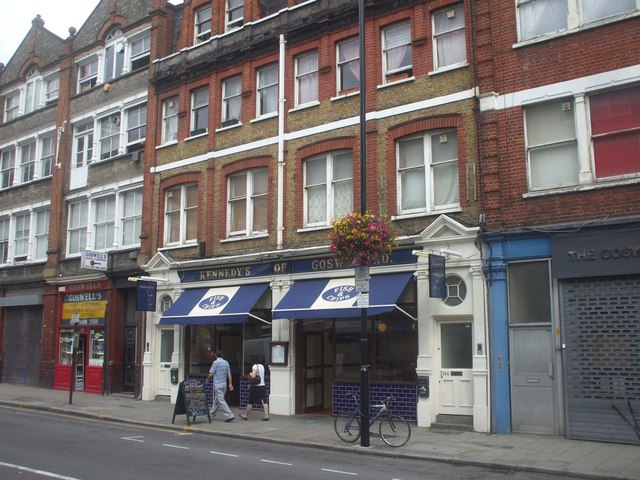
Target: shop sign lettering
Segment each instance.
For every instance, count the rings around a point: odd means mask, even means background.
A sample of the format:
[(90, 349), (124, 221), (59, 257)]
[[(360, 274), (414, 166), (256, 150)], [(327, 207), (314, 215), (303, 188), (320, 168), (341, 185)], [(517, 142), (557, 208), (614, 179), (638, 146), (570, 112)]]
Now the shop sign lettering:
[(626, 259), (634, 257), (640, 257), (640, 245), (635, 246), (628, 246), (617, 248), (587, 249), (575, 250), (568, 251), (567, 254), (571, 262), (605, 260)]
[(322, 298), (326, 301), (331, 302), (340, 302), (354, 298), (357, 294), (355, 286), (351, 285), (344, 285), (332, 288), (326, 291), (322, 294)]

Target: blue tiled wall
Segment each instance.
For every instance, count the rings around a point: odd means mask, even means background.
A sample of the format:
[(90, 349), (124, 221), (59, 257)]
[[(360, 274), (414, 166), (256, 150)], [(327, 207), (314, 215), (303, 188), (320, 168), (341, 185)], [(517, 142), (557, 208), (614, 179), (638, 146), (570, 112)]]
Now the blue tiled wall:
[[(402, 416), (407, 420), (414, 421), (417, 419), (417, 393), (415, 384), (378, 384), (372, 383), (370, 386), (370, 405), (378, 404), (385, 398), (392, 395), (396, 398), (390, 405), (391, 412)], [(337, 381), (333, 383), (333, 403), (332, 408), (334, 414), (346, 411), (352, 411), (354, 407), (354, 403), (350, 393), (355, 393), (359, 399), (360, 384), (355, 382), (339, 382)]]
[[(249, 392), (250, 390), (248, 386), (248, 380), (245, 378), (240, 378), (240, 408), (243, 409), (245, 408), (249, 399)], [(265, 385), (267, 396), (270, 394), (270, 381), (265, 379)], [(262, 404), (253, 404), (254, 408), (262, 409)]]

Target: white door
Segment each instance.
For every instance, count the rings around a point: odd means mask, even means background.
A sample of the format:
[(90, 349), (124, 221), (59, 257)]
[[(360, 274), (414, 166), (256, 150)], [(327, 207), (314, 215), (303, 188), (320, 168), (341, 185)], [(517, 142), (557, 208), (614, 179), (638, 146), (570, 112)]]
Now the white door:
[(160, 330), (160, 359), (158, 373), (158, 382), (157, 395), (171, 395), (171, 383), (170, 379), (171, 361), (174, 343), (174, 332), (173, 327), (170, 329), (164, 329)]
[(471, 322), (439, 323), (439, 342), (438, 349), (440, 353), (440, 398), (439, 413), (451, 415), (473, 415), (473, 396), (472, 373), (473, 349), (472, 326)]

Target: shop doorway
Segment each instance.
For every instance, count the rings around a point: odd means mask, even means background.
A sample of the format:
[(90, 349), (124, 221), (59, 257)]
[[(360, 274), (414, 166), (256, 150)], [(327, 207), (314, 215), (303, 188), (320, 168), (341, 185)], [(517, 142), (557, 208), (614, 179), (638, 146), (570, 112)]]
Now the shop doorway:
[(461, 322), (442, 322), (438, 324), (439, 329), (437, 350), (440, 354), (440, 398), (439, 413), (445, 415), (473, 415), (473, 396), (472, 373), (473, 349), (472, 324), (469, 320)]
[(135, 386), (135, 378), (136, 360), (135, 356), (136, 348), (136, 326), (124, 326), (123, 353), (123, 384), (122, 388), (124, 393), (133, 393)]
[(243, 374), (242, 369), (242, 353), (243, 349), (242, 330), (235, 332), (219, 332), (217, 344), (218, 348), (222, 350), (224, 359), (229, 362), (234, 388), (233, 392), (227, 392), (227, 403), (232, 406), (240, 406), (240, 379)]
[(324, 366), (324, 357), (323, 352), (324, 350), (323, 333), (304, 333), (304, 339), (305, 351), (303, 365), (303, 377), (304, 381), (303, 394), (303, 408), (306, 412), (322, 410), (324, 403), (323, 399), (324, 389), (324, 376), (323, 372)]
[(296, 331), (297, 344), (296, 358), (301, 359), (296, 365), (296, 413), (331, 413), (333, 372), (333, 364), (331, 360), (334, 356), (333, 344), (331, 340), (333, 320), (307, 320), (298, 321)]
[(171, 362), (174, 346), (174, 329), (172, 328), (160, 330), (160, 358), (157, 383), (158, 382), (157, 395), (170, 396), (172, 391), (170, 378)]

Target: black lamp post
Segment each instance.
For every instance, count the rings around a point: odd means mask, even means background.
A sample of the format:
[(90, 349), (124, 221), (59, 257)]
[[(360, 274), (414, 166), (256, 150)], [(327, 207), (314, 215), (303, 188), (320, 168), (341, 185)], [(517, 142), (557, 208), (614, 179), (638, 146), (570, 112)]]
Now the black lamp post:
[[(365, 70), (366, 65), (365, 56), (365, 27), (364, 0), (359, 0), (359, 24), (360, 86), (360, 161), (360, 211), (363, 215), (367, 209), (367, 195), (366, 148), (366, 93)], [(366, 307), (361, 306), (361, 373), (360, 392), (361, 414), (360, 424), (361, 434), (361, 447), (370, 447), (369, 410), (370, 406), (369, 389), (369, 356), (367, 311)]]

